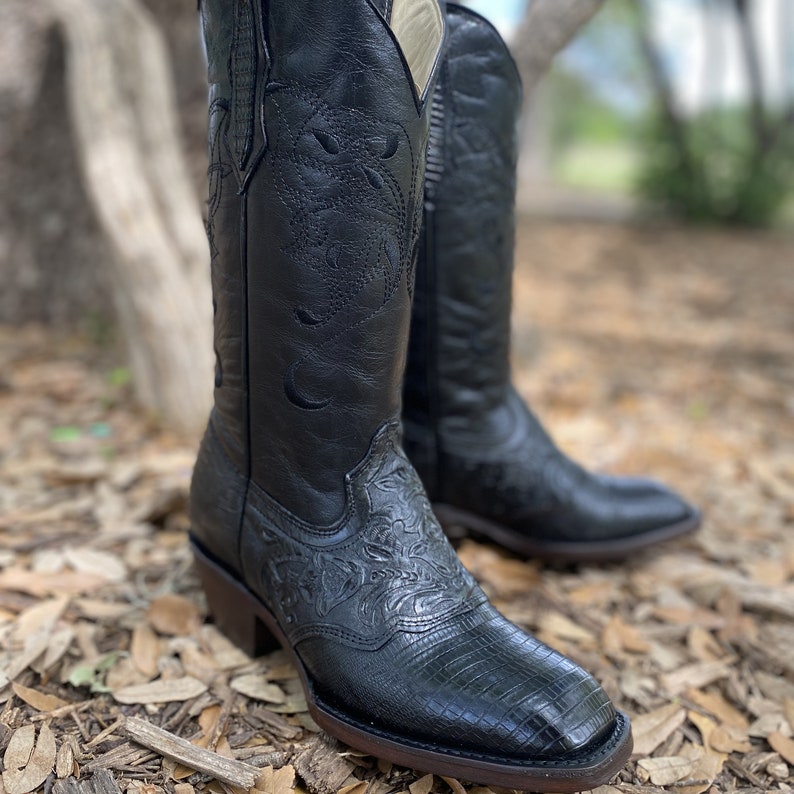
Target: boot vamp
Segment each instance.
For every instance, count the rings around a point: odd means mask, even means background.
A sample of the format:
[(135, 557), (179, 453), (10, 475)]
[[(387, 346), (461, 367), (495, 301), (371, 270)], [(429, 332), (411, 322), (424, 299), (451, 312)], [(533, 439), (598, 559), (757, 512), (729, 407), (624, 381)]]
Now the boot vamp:
[(498, 421), (485, 417), (470, 426), (476, 435), (445, 437), (441, 469), (443, 481), (439, 500), (538, 539), (584, 541), (622, 538), (674, 525), (694, 516), (693, 508), (674, 492), (660, 484), (648, 479), (593, 474), (568, 457), (555, 445), (538, 420), (512, 390), (505, 403), (493, 412)]
[(348, 510), (337, 527), (315, 528), (290, 517), (251, 483), (241, 549), (248, 584), (271, 610), (306, 671), (319, 703), (345, 719), (406, 743), (424, 742), (439, 748), (492, 756), (539, 759), (580, 755), (615, 727), (616, 713), (603, 691), (585, 671), (509, 623), (492, 607), (443, 535), (416, 474), (399, 446), (397, 425), (388, 425), (376, 436), (366, 460), (348, 477)]
[(453, 748), (495, 758), (536, 759), (575, 759), (603, 742), (615, 726), (616, 712), (603, 690), (584, 670), (505, 620), (491, 605), (483, 604), (436, 627), (418, 634), (401, 632), (376, 651), (360, 651), (342, 644), (316, 639), (302, 642), (297, 650), (309, 671), (315, 691), (323, 703), (386, 734), (437, 747)]

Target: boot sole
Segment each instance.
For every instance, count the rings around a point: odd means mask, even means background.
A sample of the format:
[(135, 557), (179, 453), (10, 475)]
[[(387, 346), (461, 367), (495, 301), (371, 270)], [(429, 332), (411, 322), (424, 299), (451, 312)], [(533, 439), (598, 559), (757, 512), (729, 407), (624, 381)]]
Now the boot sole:
[(310, 714), (320, 728), (353, 748), (402, 766), (470, 782), (523, 790), (568, 793), (591, 789), (607, 782), (622, 769), (629, 758), (633, 746), (629, 719), (619, 711), (613, 733), (597, 750), (570, 761), (519, 761), (469, 753), (456, 749), (419, 742), (386, 732), (371, 724), (365, 724), (325, 703), (317, 696), (312, 682), (300, 659), (281, 630), (275, 617), (256, 595), (206, 552), (192, 537), (191, 544), (197, 569), (206, 594), (209, 609), (219, 629), (233, 642), (253, 658), (280, 646), (287, 653), (299, 673)]
[(452, 537), (460, 537), (460, 533), (455, 533), (453, 528), (460, 527), (473, 536), (487, 539), (523, 557), (566, 562), (591, 562), (620, 560), (640, 550), (693, 533), (701, 525), (701, 516), (697, 511), (682, 521), (652, 530), (622, 538), (592, 541), (546, 541), (529, 538), (514, 530), (464, 510), (446, 504), (436, 503), (433, 507), (434, 513), (444, 529)]

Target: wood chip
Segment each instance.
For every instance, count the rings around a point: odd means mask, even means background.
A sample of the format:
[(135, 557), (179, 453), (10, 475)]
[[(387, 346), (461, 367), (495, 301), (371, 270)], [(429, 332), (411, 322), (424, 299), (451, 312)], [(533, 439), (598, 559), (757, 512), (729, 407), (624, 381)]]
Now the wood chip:
[(78, 780), (74, 778), (69, 778), (62, 780), (58, 780), (53, 787), (54, 794), (122, 794), (112, 775), (108, 770), (97, 770), (90, 777)]
[(346, 759), (340, 755), (342, 747), (338, 742), (321, 734), (313, 738), (306, 746), (304, 750), (293, 759), (293, 764), (297, 773), (304, 782), (309, 791), (313, 794), (335, 794), (348, 780), (355, 767)]
[(199, 696), (207, 690), (207, 686), (197, 679), (190, 677), (183, 677), (174, 679), (159, 679), (150, 683), (128, 686), (113, 692), (113, 697), (119, 702), (125, 704), (147, 704), (185, 701)]
[(59, 748), (56, 757), (55, 770), (57, 778), (62, 779), (73, 775), (75, 766), (74, 761), (74, 752), (71, 743), (67, 742), (63, 742)]
[(226, 784), (240, 788), (249, 789), (255, 786), (262, 770), (240, 761), (225, 758), (218, 753), (195, 746), (186, 740), (136, 717), (127, 718), (125, 730), (132, 739), (144, 746), (191, 768), (209, 775)]

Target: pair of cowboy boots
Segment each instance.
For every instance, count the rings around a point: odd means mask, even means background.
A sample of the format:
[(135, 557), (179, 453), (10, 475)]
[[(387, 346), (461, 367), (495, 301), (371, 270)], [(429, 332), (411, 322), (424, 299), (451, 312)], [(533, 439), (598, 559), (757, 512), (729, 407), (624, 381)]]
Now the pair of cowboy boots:
[(434, 514), (477, 531), (521, 553), (578, 558), (624, 553), (695, 527), (697, 514), (674, 494), (649, 482), (594, 477), (561, 455), (510, 385), (508, 350), (517, 116), (521, 91), (513, 62), (494, 28), (471, 11), (426, 0), (201, 0), (210, 84), (210, 237), (217, 359), (215, 405), (198, 455), (191, 492), (191, 541), (211, 612), (220, 628), (252, 655), (281, 644), (300, 672), (311, 714), (320, 727), (355, 748), (400, 764), (465, 780), (520, 789), (576, 791), (602, 784), (621, 768), (631, 751), (630, 726), (591, 675), (502, 618), (459, 562)]

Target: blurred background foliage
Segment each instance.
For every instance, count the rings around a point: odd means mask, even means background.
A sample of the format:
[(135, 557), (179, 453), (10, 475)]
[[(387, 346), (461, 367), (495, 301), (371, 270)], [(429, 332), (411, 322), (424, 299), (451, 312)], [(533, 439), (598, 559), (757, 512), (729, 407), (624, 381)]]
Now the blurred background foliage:
[[(645, 209), (692, 222), (759, 227), (794, 226), (794, 4), (789, 0), (610, 0), (557, 61), (529, 107), (526, 124), (532, 128), (532, 148), (544, 152), (542, 182), (633, 200)], [(493, 3), (471, 3), (495, 20), (510, 37), (512, 14), (520, 15), (526, 3), (507, 1), (498, 15), (493, 12)]]

